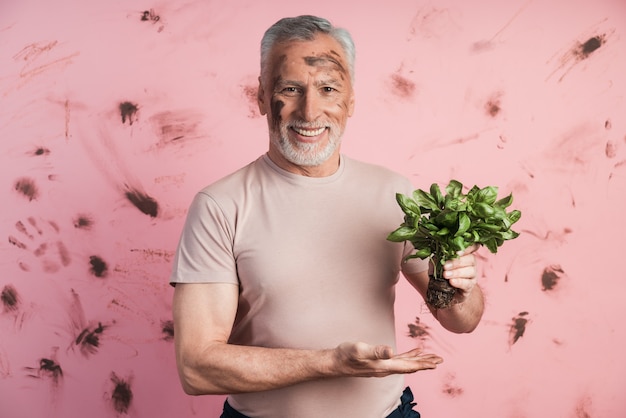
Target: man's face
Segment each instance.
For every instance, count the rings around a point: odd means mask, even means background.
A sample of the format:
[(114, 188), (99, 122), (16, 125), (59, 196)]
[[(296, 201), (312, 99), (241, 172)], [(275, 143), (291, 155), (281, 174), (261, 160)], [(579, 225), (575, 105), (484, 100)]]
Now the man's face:
[(330, 169), (336, 168), (339, 158), (339, 147), (348, 117), (354, 113), (354, 97), (348, 65), (341, 47), (331, 36), (321, 34), (311, 41), (298, 41), (276, 45), (271, 52), (268, 62), (268, 69), (260, 81), (259, 96), (259, 107), (262, 114), (267, 116), (270, 135), (270, 156), (280, 165), (292, 168), (326, 166)]

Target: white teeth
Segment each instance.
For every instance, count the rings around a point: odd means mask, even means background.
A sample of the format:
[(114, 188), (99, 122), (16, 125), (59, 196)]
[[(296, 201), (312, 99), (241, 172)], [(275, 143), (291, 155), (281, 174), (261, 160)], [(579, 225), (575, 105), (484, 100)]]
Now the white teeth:
[(319, 135), (325, 131), (323, 130), (327, 129), (324, 127), (314, 130), (308, 129), (304, 129), (295, 127), (293, 129), (299, 134), (303, 136), (311, 137)]

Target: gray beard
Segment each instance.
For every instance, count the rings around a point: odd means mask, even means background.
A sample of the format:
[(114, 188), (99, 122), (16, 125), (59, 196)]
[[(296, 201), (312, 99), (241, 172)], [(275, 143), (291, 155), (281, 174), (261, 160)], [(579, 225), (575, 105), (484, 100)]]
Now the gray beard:
[(294, 143), (288, 138), (289, 123), (281, 123), (279, 132), (270, 132), (270, 139), (275, 146), (279, 149), (284, 158), (293, 164), (304, 167), (312, 167), (321, 165), (331, 157), (339, 146), (341, 142), (341, 135), (336, 133), (340, 130), (336, 125), (329, 126), (329, 140), (324, 146), (320, 148), (319, 144)]

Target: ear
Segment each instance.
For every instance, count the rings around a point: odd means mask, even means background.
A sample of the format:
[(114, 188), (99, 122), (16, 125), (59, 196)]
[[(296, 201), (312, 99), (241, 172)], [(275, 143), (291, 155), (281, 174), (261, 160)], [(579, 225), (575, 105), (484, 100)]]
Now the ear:
[(257, 92), (257, 102), (259, 109), (261, 115), (265, 115), (268, 113), (267, 108), (267, 104), (265, 100), (265, 92), (263, 86), (261, 77), (258, 77), (259, 84)]

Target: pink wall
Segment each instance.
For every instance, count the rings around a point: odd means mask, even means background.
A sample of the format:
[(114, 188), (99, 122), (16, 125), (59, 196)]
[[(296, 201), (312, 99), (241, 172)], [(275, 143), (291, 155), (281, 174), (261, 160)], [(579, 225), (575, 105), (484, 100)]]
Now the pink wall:
[(257, 112), (253, 99), (258, 69), (258, 42), (265, 28), (281, 16), (308, 13), (323, 15), (352, 31), (358, 47), (356, 112), (346, 133), (344, 151), (355, 157), (391, 167), (411, 177), (417, 188), (456, 178), (466, 184), (499, 185), (502, 193), (512, 192), (524, 215), (518, 226), (523, 236), (503, 246), (496, 257), (483, 251), (482, 284), (488, 297), (484, 323), (471, 335), (455, 336), (441, 330), (406, 285), (399, 286), (398, 329), (400, 347), (423, 345), (447, 360), (438, 369), (409, 377), (425, 417), (624, 417), (626, 378), (624, 304), (626, 289), (621, 242), (626, 229), (626, 4), (623, 0), (457, 1), (390, 0), (349, 7), (338, 1), (321, 0), (308, 7), (281, 0), (268, 7), (251, 0), (170, 2), (5, 0), (0, 3), (0, 234), (0, 416), (8, 418), (57, 417), (170, 417), (217, 416), (222, 397), (191, 398), (183, 394), (176, 375), (171, 337), (171, 289), (167, 284), (171, 260), (189, 201), (199, 188), (255, 158), (267, 148), (265, 122)]

